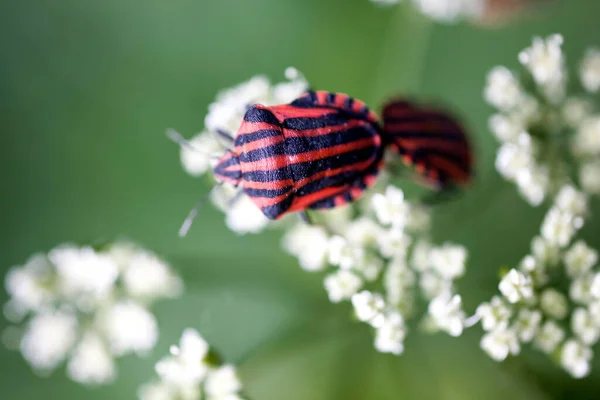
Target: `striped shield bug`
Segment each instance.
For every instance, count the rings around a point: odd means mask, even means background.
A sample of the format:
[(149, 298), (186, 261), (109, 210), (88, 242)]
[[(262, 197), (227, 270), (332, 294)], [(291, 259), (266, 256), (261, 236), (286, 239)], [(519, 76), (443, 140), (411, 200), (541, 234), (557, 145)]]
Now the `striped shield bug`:
[[(407, 101), (392, 101), (383, 110), (384, 125), (380, 125), (377, 117), (364, 103), (345, 94), (322, 91), (309, 91), (289, 104), (266, 106), (258, 104), (249, 107), (235, 137), (224, 131), (216, 132), (231, 146), (220, 158), (212, 170), (219, 183), (226, 182), (242, 190), (260, 209), (267, 218), (274, 220), (292, 212), (299, 212), (306, 218), (306, 209), (327, 209), (344, 205), (359, 198), (365, 190), (374, 184), (383, 164), (385, 148), (389, 146), (399, 154), (404, 163), (415, 167), (428, 183), (444, 189), (456, 183), (465, 183), (471, 175), (471, 157), (465, 135), (460, 125), (445, 113), (415, 106)], [(179, 234), (185, 235), (203, 200), (191, 211)], [(182, 138), (174, 137), (175, 141), (186, 144)]]

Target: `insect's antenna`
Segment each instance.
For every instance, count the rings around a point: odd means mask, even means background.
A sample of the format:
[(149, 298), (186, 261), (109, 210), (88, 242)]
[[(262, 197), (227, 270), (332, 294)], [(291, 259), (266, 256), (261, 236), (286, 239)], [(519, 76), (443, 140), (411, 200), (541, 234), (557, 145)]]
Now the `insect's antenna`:
[(173, 129), (170, 128), (166, 130), (166, 136), (181, 147), (184, 147), (201, 154), (203, 154), (213, 159), (219, 159), (223, 154), (215, 153), (208, 153), (201, 150), (196, 147), (183, 137), (180, 133)]
[(209, 197), (216, 187), (220, 186), (224, 182), (218, 182), (208, 193), (204, 194), (192, 209), (184, 221), (179, 231), (179, 236), (184, 237), (186, 236), (194, 220), (197, 216), (200, 209), (208, 199)]

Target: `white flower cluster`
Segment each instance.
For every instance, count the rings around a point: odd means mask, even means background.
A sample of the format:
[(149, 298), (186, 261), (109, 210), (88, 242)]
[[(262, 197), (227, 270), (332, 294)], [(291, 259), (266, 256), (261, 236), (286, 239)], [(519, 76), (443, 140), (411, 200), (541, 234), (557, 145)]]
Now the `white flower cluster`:
[[(308, 84), (303, 75), (294, 68), (290, 67), (285, 71), (286, 81), (272, 85), (268, 78), (262, 75), (256, 76), (247, 81), (229, 89), (222, 90), (217, 96), (215, 101), (209, 107), (209, 111), (205, 118), (205, 130), (189, 140), (189, 145), (181, 146), (181, 159), (182, 165), (186, 172), (193, 176), (199, 177), (210, 171), (217, 161), (217, 156), (223, 154), (229, 145), (221, 140), (219, 132), (225, 132), (235, 137), (248, 107), (255, 104), (272, 105), (289, 103), (298, 97), (308, 89)], [(226, 224), (232, 230), (240, 234), (260, 232), (266, 227), (269, 221), (249, 198), (231, 186), (221, 185), (213, 190), (211, 198), (214, 204), (226, 213)]]
[(24, 357), (36, 372), (48, 373), (55, 369), (62, 361), (67, 360), (67, 373), (71, 379), (83, 384), (103, 384), (112, 381), (117, 373), (113, 358), (134, 353), (140, 355), (147, 353), (155, 346), (158, 335), (157, 321), (148, 308), (154, 301), (179, 295), (182, 290), (182, 280), (171, 271), (169, 265), (152, 253), (129, 243), (119, 242), (99, 250), (89, 247), (79, 247), (72, 245), (62, 245), (45, 254), (34, 255), (22, 266), (12, 268), (6, 276), (5, 285), (11, 298), (4, 308), (6, 317), (16, 323), (24, 322), (11, 330), (22, 330), (18, 345)]
[[(495, 67), (488, 75), (484, 95), (487, 102), (499, 111), (489, 119), (490, 128), (502, 145), (497, 153), (496, 168), (504, 178), (515, 183), (523, 197), (533, 206), (538, 206), (548, 197), (552, 198), (558, 189), (569, 182), (569, 170), (577, 171), (579, 184), (584, 191), (591, 194), (600, 194), (600, 114), (594, 114), (592, 101), (584, 95), (567, 95), (567, 72), (562, 48), (563, 38), (559, 35), (552, 35), (545, 39), (536, 37), (531, 46), (519, 53), (519, 62), (524, 66), (521, 76), (504, 67)], [(596, 93), (600, 88), (600, 51), (590, 49), (580, 66), (580, 79), (583, 87), (588, 94)]]
[(454, 336), (460, 335), (466, 322), (464, 313), (461, 308), (461, 297), (454, 292), (453, 281), (464, 274), (467, 254), (463, 247), (449, 244), (434, 248), (425, 238), (429, 227), (429, 214), (423, 207), (406, 202), (402, 190), (389, 184), (384, 193), (374, 191), (372, 197), (362, 200), (358, 206), (364, 209), (357, 218), (352, 218), (352, 205), (324, 212), (320, 216), (325, 220), (319, 225), (307, 225), (301, 222), (287, 232), (283, 240), (284, 248), (299, 259), (301, 266), (308, 271), (332, 270), (324, 279), (324, 286), (331, 302), (351, 301), (357, 318), (373, 327), (376, 331), (374, 346), (380, 352), (398, 354), (403, 353), (406, 330), (405, 321), (413, 317), (416, 296), (420, 293), (429, 303), (427, 318), (428, 325)]
[(138, 392), (138, 399), (143, 400), (239, 400), (243, 398), (241, 392), (242, 386), (233, 365), (216, 365), (215, 357), (210, 350), (209, 346), (196, 330), (189, 328), (183, 331), (179, 346), (171, 346), (169, 355), (160, 360), (155, 367), (159, 379), (143, 385)]
[[(483, 14), (487, 0), (410, 0), (413, 6), (420, 12), (427, 17), (440, 22), (447, 23), (455, 22), (460, 20), (469, 19), (477, 19)], [(371, 0), (372, 2), (383, 5), (390, 5), (399, 3), (403, 0)]]
[[(598, 252), (590, 247), (582, 240), (573, 242), (577, 232), (582, 226), (587, 210), (587, 196), (571, 186), (564, 186), (559, 192), (552, 207), (547, 213), (541, 227), (541, 234), (533, 239), (530, 254), (523, 259), (518, 267), (507, 272), (500, 282), (499, 289), (502, 295), (493, 297), (490, 302), (481, 304), (476, 312), (486, 333), (481, 340), (481, 347), (495, 360), (502, 361), (510, 354), (519, 354), (521, 344), (533, 342), (534, 346), (543, 352), (558, 358), (563, 368), (576, 378), (585, 377), (589, 372), (593, 353), (591, 347), (600, 339), (600, 269), (598, 265)], [(568, 283), (568, 292), (561, 289)]]

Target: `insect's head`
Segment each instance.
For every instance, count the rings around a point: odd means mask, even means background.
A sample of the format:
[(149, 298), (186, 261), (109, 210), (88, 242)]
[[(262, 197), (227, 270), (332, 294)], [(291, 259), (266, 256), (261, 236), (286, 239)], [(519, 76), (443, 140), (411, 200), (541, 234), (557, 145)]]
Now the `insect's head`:
[(229, 183), (235, 186), (238, 185), (242, 177), (239, 158), (235, 153), (230, 150), (226, 150), (228, 151), (219, 159), (217, 163), (213, 169), (214, 174), (217, 180)]

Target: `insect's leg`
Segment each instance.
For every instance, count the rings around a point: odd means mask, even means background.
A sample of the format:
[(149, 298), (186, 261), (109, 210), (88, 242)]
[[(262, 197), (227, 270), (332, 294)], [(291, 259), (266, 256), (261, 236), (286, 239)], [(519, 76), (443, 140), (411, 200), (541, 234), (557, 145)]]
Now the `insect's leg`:
[(233, 207), (242, 197), (244, 193), (243, 191), (244, 190), (240, 188), (228, 202), (227, 204), (229, 209), (230, 208)]
[(216, 132), (215, 130), (216, 134), (217, 141), (226, 148), (231, 150), (233, 148), (235, 139), (234, 140), (234, 136), (230, 133), (222, 129), (217, 129)]
[(313, 225), (313, 222), (310, 216), (306, 210), (302, 211), (300, 211), (299, 210), (298, 215), (302, 221), (308, 225)]

